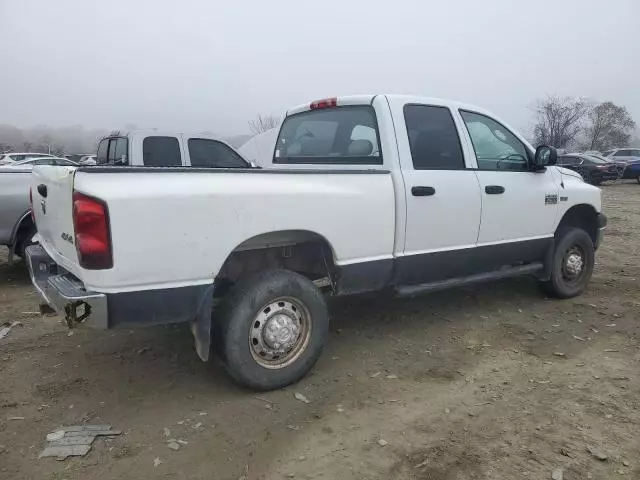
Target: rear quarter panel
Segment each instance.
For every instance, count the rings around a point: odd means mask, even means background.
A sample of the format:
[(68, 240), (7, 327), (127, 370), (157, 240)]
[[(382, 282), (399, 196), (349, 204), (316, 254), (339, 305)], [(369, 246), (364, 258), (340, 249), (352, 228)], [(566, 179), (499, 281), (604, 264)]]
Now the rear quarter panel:
[(82, 272), (82, 279), (89, 289), (108, 293), (211, 283), (229, 254), (240, 244), (257, 235), (284, 230), (307, 230), (323, 236), (332, 245), (335, 262), (344, 264), (392, 257), (395, 222), (395, 202), (390, 173), (362, 174), (260, 172), (166, 171), (138, 172), (91, 173), (78, 171), (75, 180), (75, 190), (105, 200), (109, 209), (114, 265), (110, 270)]

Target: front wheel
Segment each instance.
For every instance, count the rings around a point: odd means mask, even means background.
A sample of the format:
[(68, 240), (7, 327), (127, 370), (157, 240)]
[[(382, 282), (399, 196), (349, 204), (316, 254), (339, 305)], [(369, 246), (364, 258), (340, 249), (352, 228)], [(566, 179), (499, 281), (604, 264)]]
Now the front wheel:
[(584, 291), (592, 276), (594, 265), (594, 245), (591, 238), (585, 230), (571, 227), (563, 229), (556, 235), (556, 246), (552, 259), (551, 276), (548, 281), (542, 282), (542, 286), (548, 294), (563, 299), (575, 297)]
[(292, 384), (308, 373), (319, 357), (327, 338), (329, 321), (326, 302), (320, 290), (307, 278), (288, 270), (272, 270), (259, 273), (239, 282), (231, 288), (224, 301), (219, 318), (213, 320), (216, 350), (230, 376), (241, 385), (258, 390), (272, 390)]

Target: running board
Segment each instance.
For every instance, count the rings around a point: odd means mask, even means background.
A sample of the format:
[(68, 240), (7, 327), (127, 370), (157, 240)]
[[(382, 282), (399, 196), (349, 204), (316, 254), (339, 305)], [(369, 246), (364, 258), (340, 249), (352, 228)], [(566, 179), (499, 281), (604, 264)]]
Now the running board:
[(543, 269), (544, 267), (543, 263), (533, 263), (519, 266), (506, 268), (490, 272), (433, 282), (414, 285), (397, 286), (395, 290), (398, 296), (413, 296), (421, 293), (441, 290), (494, 280), (535, 273)]

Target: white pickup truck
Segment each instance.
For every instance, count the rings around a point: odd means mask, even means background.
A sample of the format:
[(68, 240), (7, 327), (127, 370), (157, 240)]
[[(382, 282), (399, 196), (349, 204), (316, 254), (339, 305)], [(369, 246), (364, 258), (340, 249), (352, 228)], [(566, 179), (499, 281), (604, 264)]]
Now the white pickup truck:
[(525, 139), (485, 110), (453, 102), (412, 96), (372, 95), (325, 99), (288, 110), (277, 138), (271, 167), (264, 169), (109, 167), (36, 167), (32, 180), (33, 207), (41, 244), (27, 248), (32, 280), (48, 304), (65, 315), (70, 326), (78, 322), (109, 328), (191, 321), (198, 355), (207, 361), (210, 349), (219, 355), (233, 379), (254, 389), (273, 389), (295, 382), (310, 370), (320, 354), (328, 332), (327, 294), (344, 295), (388, 289), (400, 296), (524, 274), (536, 276), (547, 292), (562, 299), (580, 294), (589, 282), (606, 218), (601, 212), (600, 190), (583, 182), (577, 173), (555, 167), (556, 151), (546, 145), (534, 150)]

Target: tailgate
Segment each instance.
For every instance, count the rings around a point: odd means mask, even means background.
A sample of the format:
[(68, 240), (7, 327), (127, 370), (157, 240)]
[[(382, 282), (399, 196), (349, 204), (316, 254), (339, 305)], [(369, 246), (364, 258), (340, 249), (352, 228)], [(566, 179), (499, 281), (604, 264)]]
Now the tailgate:
[(33, 168), (31, 184), (34, 214), (40, 242), (47, 252), (56, 262), (74, 273), (78, 271), (78, 258), (74, 242), (73, 207), (73, 197), (75, 167), (42, 165)]

